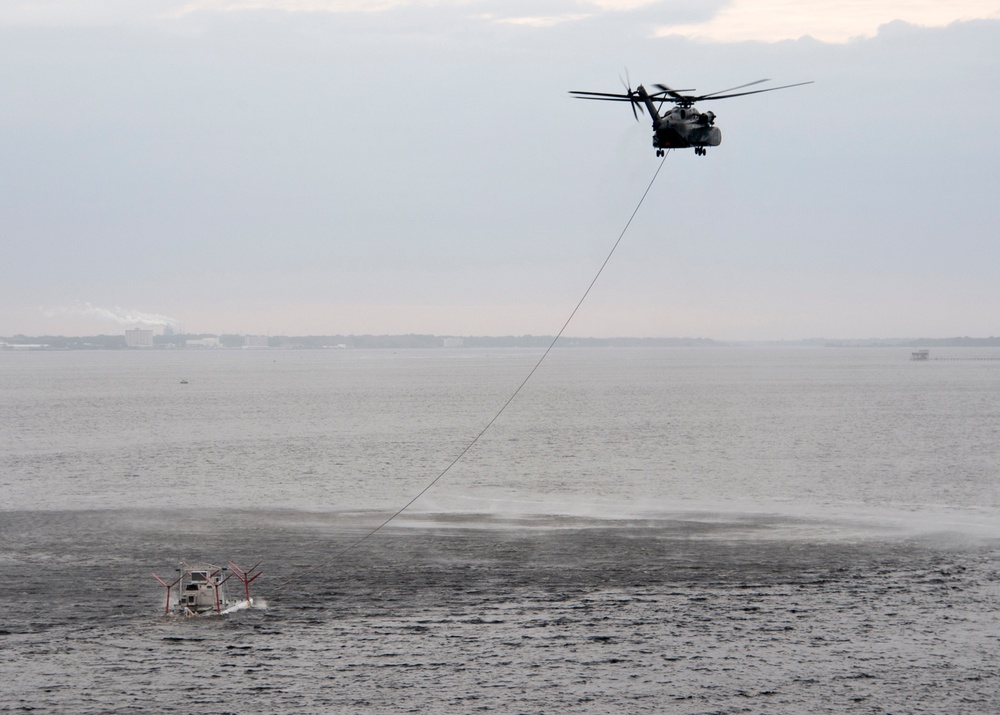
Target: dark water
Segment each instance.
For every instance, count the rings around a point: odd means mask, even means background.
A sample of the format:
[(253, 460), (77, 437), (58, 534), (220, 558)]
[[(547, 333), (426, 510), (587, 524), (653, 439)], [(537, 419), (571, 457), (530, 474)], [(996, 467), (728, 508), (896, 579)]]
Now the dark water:
[[(347, 552), (343, 552), (449, 462), (532, 360), (529, 353), (412, 354), (289, 353), (2, 355), (3, 507), (0, 516), (0, 711), (264, 713), (362, 712), (991, 713), (1000, 709), (1000, 503), (997, 486), (1000, 372), (987, 363), (914, 365), (889, 352), (787, 351), (598, 351), (561, 356), (477, 452), (444, 479), (415, 512)], [(265, 564), (254, 594), (267, 606), (219, 618), (162, 617), (162, 590), (148, 573), (169, 574), (178, 560)]]
[[(599, 522), (576, 518), (488, 519), (455, 515), (435, 523), (424, 520), (394, 528), (317, 569), (371, 520), (367, 516), (246, 513), (13, 512), (5, 515), (3, 539), (17, 559), (6, 559), (2, 573), (4, 709), (50, 712), (393, 712), (995, 712), (1000, 692), (1000, 564), (996, 547), (913, 538), (816, 541), (771, 538), (781, 525), (763, 517), (731, 525), (686, 519)], [(222, 617), (186, 619), (157, 616), (161, 603), (147, 569), (170, 553), (194, 557), (223, 552), (245, 562), (263, 558), (267, 571), (258, 590), (269, 607)]]

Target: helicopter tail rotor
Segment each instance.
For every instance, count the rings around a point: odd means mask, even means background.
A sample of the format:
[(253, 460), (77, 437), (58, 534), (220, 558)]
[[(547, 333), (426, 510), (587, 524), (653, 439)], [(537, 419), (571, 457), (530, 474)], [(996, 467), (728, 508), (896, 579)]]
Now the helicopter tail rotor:
[(623, 86), (626, 90), (627, 96), (630, 100), (630, 103), (634, 118), (638, 122), (638, 117), (637, 104), (639, 111), (644, 111), (642, 105), (639, 100), (637, 93), (632, 90), (628, 70), (626, 66), (625, 71), (625, 75), (624, 79), (620, 74), (619, 78)]

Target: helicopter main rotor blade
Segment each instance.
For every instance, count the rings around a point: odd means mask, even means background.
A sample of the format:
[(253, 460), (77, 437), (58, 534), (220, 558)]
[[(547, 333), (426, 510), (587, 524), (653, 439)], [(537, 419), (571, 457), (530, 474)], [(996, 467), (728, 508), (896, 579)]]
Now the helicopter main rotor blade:
[[(682, 98), (685, 96), (678, 93), (683, 92), (691, 92), (695, 89), (687, 89), (675, 90), (669, 89), (671, 90), (662, 90), (658, 92), (649, 93), (650, 96), (657, 96), (670, 93), (671, 94), (676, 94)], [(656, 86), (663, 86), (661, 85), (653, 85)]]
[(632, 94), (608, 93), (584, 91), (569, 91), (569, 94), (575, 95), (579, 98), (590, 99), (607, 98), (611, 98), (623, 101), (632, 101)]
[(707, 98), (724, 93), (733, 92), (736, 90), (742, 89), (765, 82), (772, 81), (769, 79), (762, 79), (756, 81), (723, 90), (721, 90), (700, 96), (699, 99)]
[(589, 96), (574, 96), (573, 98), (586, 100), (607, 101), (632, 102), (634, 104), (638, 102), (638, 100), (625, 97), (611, 97)]
[[(631, 94), (609, 93), (585, 91), (568, 91), (577, 98), (590, 99), (602, 99), (600, 98), (614, 99), (620, 101), (640, 101), (635, 92)], [(666, 92), (662, 92), (650, 93), (648, 96), (655, 99)], [(677, 101), (686, 101), (693, 98), (678, 95)], [(673, 98), (666, 101), (675, 101)], [(685, 91), (693, 91), (691, 90), (682, 90)]]
[(642, 103), (635, 93), (630, 90), (628, 95), (609, 93), (582, 91), (570, 91), (569, 94), (573, 95), (573, 98), (590, 100), (605, 101), (629, 102), (635, 119), (638, 122), (638, 112), (645, 113)]
[(803, 82), (766, 89), (743, 92), (732, 94), (707, 96), (691, 98), (695, 101), (710, 100), (715, 100), (735, 97), (767, 92), (793, 87), (805, 85), (814, 83), (812, 81), (806, 81), (808, 82)]
[(682, 95), (678, 92), (691, 91), (695, 91), (690, 89), (676, 90), (672, 89), (663, 84), (658, 83), (653, 85), (662, 91), (656, 94), (666, 94), (670, 96), (673, 101), (682, 102), (686, 102), (689, 98)]

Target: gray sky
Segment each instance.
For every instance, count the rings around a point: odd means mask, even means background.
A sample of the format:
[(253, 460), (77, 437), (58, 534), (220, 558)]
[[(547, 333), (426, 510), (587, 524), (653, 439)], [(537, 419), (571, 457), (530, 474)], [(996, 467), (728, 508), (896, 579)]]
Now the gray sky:
[(173, 320), (190, 332), (552, 334), (559, 329), (616, 238), (657, 167), (648, 120), (636, 123), (626, 105), (574, 101), (567, 90), (618, 91), (626, 67), (632, 82), (715, 91), (768, 76), (778, 85), (815, 79), (814, 85), (712, 103), (724, 142), (701, 158), (689, 150), (672, 153), (620, 249), (567, 333), (598, 336), (690, 336), (739, 339), (1000, 335), (998, 167), (1000, 156), (1000, 2), (919, 0), (547, 1), (184, 0), (180, 1), (0, 2), (0, 334), (89, 334)]

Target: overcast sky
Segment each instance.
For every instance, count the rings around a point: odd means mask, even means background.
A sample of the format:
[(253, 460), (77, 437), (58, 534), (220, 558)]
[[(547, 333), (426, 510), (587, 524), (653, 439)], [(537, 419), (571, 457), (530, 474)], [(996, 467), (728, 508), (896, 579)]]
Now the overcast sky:
[(120, 333), (125, 326), (176, 321), (188, 332), (292, 333), (555, 334), (607, 254), (657, 168), (648, 118), (636, 123), (626, 104), (574, 101), (567, 90), (621, 91), (620, 77), (709, 92), (764, 78), (783, 84), (813, 80), (813, 85), (712, 103), (724, 142), (700, 158), (691, 149), (672, 153), (615, 256), (567, 333), (578, 336), (685, 336), (737, 339), (987, 336), (1000, 334), (1000, 186), (1000, 1), (962, 0), (593, 0), (349, 0), (5, 1), (0, 8), (0, 335)]

